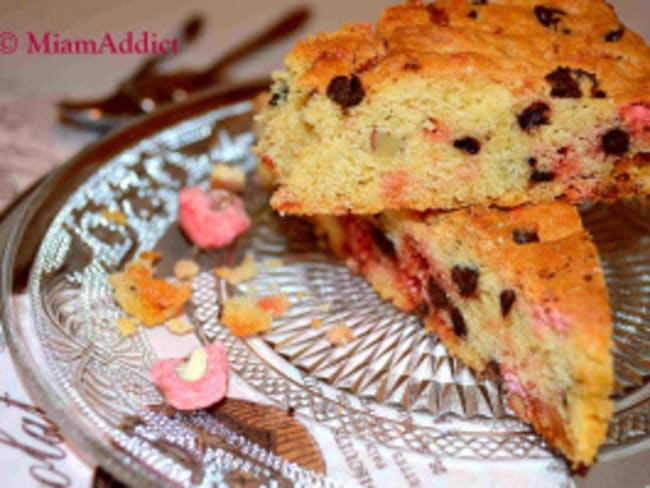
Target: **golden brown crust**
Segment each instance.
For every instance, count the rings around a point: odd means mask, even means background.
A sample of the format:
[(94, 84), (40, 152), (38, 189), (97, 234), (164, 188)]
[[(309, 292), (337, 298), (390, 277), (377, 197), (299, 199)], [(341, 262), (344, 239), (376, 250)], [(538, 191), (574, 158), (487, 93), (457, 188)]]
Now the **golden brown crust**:
[[(546, 91), (549, 85), (544, 77), (562, 65), (596, 74), (601, 88), (619, 104), (631, 101), (650, 101), (650, 50), (640, 36), (626, 28), (620, 33), (622, 25), (610, 5), (602, 0), (545, 1), (537, 0), (490, 0), (486, 5), (474, 5), (468, 0), (441, 0), (429, 5), (416, 1), (386, 9), (374, 29), (368, 24), (347, 24), (338, 32), (318, 35), (298, 44), (286, 60), (288, 69), (298, 74), (300, 85), (325, 93), (332, 77), (357, 73), (369, 92), (375, 84), (385, 83), (408, 72), (416, 71), (419, 76), (440, 79), (446, 77), (454, 80), (485, 79), (509, 86), (512, 91)], [(547, 9), (537, 14), (535, 9), (541, 6)]]

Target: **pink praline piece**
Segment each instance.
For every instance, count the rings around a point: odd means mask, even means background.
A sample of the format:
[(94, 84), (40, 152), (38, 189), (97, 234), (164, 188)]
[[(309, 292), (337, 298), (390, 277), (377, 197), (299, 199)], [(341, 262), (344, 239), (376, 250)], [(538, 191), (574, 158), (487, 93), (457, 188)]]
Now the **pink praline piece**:
[(218, 402), (226, 396), (228, 381), (228, 362), (225, 347), (222, 342), (217, 341), (204, 347), (207, 354), (207, 365), (205, 373), (201, 378), (195, 381), (187, 381), (179, 376), (177, 370), (184, 359), (166, 359), (157, 361), (151, 369), (150, 374), (153, 382), (162, 392), (168, 404), (179, 410), (194, 410), (208, 407)]
[(234, 241), (239, 235), (250, 228), (251, 222), (244, 208), (242, 201), (235, 195), (229, 192), (221, 190), (204, 191), (199, 187), (189, 187), (181, 190), (179, 194), (179, 214), (178, 218), (180, 227), (191, 241), (202, 249), (210, 250), (219, 248), (227, 245)]

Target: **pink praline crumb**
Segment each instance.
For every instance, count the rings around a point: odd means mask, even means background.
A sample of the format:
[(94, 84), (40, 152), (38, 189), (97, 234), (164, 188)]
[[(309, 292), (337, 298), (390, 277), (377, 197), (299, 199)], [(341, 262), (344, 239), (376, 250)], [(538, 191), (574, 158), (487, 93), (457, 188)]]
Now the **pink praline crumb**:
[(556, 309), (543, 304), (536, 304), (533, 308), (533, 325), (536, 333), (540, 336), (544, 336), (545, 332), (550, 328), (560, 332), (564, 332), (569, 328), (571, 323), (568, 317), (563, 314)]
[(504, 387), (508, 394), (513, 394), (519, 396), (522, 400), (526, 400), (528, 397), (527, 393), (520, 383), (517, 377), (514, 373), (507, 371), (502, 371), (501, 375)]
[(189, 187), (181, 190), (179, 194), (179, 225), (190, 240), (200, 248), (208, 250), (220, 248), (231, 243), (242, 233), (249, 229), (251, 224), (250, 219), (245, 210), (242, 201), (235, 195), (229, 192), (221, 190), (204, 191), (199, 187)]
[(218, 402), (226, 396), (228, 381), (228, 364), (225, 347), (222, 342), (217, 341), (205, 347), (207, 355), (207, 365), (206, 370), (202, 377), (195, 381), (187, 381), (180, 377), (177, 370), (184, 359), (167, 359), (157, 361), (150, 370), (150, 375), (154, 384), (161, 390), (168, 404), (179, 410), (193, 410), (205, 408)]
[(650, 138), (650, 106), (642, 103), (633, 103), (622, 107), (620, 110), (621, 115), (626, 124), (631, 129), (633, 136), (640, 138)]

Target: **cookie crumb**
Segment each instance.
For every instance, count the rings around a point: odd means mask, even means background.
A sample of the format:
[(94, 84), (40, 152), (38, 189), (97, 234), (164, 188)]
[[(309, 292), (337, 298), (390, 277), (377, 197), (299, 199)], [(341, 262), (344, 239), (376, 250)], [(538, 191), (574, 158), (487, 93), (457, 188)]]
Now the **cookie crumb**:
[(154, 265), (162, 259), (162, 252), (155, 250), (149, 251), (144, 251), (140, 253), (139, 258), (142, 261), (147, 261), (150, 265)]
[(127, 222), (127, 216), (123, 212), (112, 210), (106, 209), (102, 212), (102, 216), (109, 221), (110, 221), (119, 225), (125, 225)]
[(191, 296), (192, 288), (190, 284), (174, 284), (161, 279), (153, 279), (152, 270), (148, 261), (134, 261), (127, 264), (125, 271), (113, 274), (109, 278), (109, 284), (113, 289), (116, 302), (126, 313), (134, 317), (147, 327), (157, 326), (174, 317), (181, 315), (184, 310), (184, 305)]
[(232, 267), (220, 267), (216, 268), (215, 273), (217, 276), (223, 279), (231, 285), (235, 285), (251, 279), (257, 275), (259, 271), (255, 262), (253, 254), (247, 254), (243, 261), (240, 265)]
[(192, 279), (198, 275), (200, 271), (199, 265), (194, 261), (186, 259), (181, 259), (175, 263), (174, 270), (175, 277), (179, 280), (183, 281)]
[(264, 310), (271, 314), (272, 317), (282, 316), (288, 309), (290, 307), (290, 303), (288, 298), (286, 294), (280, 294), (271, 296), (263, 297), (257, 300), (257, 305)]
[(213, 189), (224, 189), (238, 193), (242, 192), (245, 186), (245, 182), (246, 176), (244, 172), (238, 168), (226, 163), (217, 163), (212, 169), (210, 177), (210, 187)]
[(116, 320), (116, 327), (120, 334), (125, 337), (129, 337), (134, 335), (137, 330), (137, 324), (135, 320), (131, 318), (121, 317)]
[(221, 322), (228, 328), (230, 333), (237, 337), (247, 337), (270, 329), (271, 323), (271, 314), (259, 306), (256, 301), (246, 297), (232, 297), (224, 302), (221, 318)]
[(320, 312), (327, 313), (331, 310), (331, 303), (324, 303), (316, 306), (315, 309), (316, 310)]
[(187, 335), (193, 331), (193, 326), (189, 323), (183, 318), (177, 318), (166, 321), (166, 327), (169, 332), (176, 335)]
[(332, 345), (338, 346), (343, 345), (349, 342), (354, 339), (354, 334), (352, 330), (347, 325), (343, 324), (336, 324), (329, 329), (326, 333), (326, 337)]
[(263, 264), (265, 268), (269, 269), (273, 269), (281, 267), (285, 264), (284, 263), (281, 259), (277, 258), (278, 259), (270, 259), (266, 260)]

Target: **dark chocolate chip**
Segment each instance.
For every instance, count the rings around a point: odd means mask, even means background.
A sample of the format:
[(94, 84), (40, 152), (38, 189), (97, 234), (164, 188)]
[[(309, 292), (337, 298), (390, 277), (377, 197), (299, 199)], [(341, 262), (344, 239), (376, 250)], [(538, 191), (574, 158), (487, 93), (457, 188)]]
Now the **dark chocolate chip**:
[(598, 89), (600, 90), (595, 90), (592, 95), (595, 98), (605, 98), (607, 97), (607, 93), (605, 91)]
[(458, 265), (453, 267), (451, 276), (453, 281), (457, 286), (461, 296), (466, 297), (472, 296), (475, 292), (477, 288), (480, 273), (477, 269), (469, 267), (459, 266)]
[(492, 376), (500, 377), (501, 375), (501, 370), (500, 365), (498, 361), (494, 359), (490, 359), (487, 363), (485, 369), (485, 373), (489, 375), (494, 375)]
[(605, 42), (615, 42), (619, 41), (622, 37), (625, 31), (625, 28), (621, 26), (619, 29), (616, 29), (611, 31), (606, 34), (603, 38)]
[(514, 291), (510, 289), (506, 289), (501, 292), (500, 296), (500, 300), (501, 312), (503, 319), (507, 316), (511, 309), (516, 299), (516, 295)]
[(447, 13), (444, 9), (440, 8), (433, 4), (429, 4), (425, 6), (429, 14), (430, 20), (432, 24), (437, 25), (447, 26), (449, 23), (449, 17)]
[(572, 76), (572, 72), (571, 68), (559, 67), (556, 70), (546, 76), (545, 80), (551, 84), (551, 96), (561, 98), (581, 98), (582, 94), (578, 80)]
[(583, 276), (584, 280), (588, 282), (592, 281), (593, 277), (591, 276), (593, 275), (587, 274)]
[(540, 242), (539, 236), (535, 230), (529, 229), (514, 229), (512, 232), (512, 238), (514, 242), (520, 245), (531, 243)]
[(488, 3), (487, 0), (470, 0), (470, 3), (473, 5), (485, 5)]
[(541, 125), (548, 125), (550, 122), (550, 108), (545, 102), (534, 102), (525, 109), (522, 113), (518, 115), (518, 122), (521, 128), (526, 131), (529, 131), (534, 128)]
[(602, 98), (604, 92), (600, 89), (598, 80), (595, 74), (589, 72), (582, 69), (572, 69), (568, 67), (559, 67), (554, 71), (545, 76), (546, 81), (551, 85), (551, 96), (559, 98), (581, 98), (583, 94), (580, 87), (580, 80), (586, 78), (591, 84), (590, 96), (597, 98)]
[(536, 167), (537, 163), (537, 159), (533, 157), (529, 157), (527, 161), (528, 165), (533, 168)]
[(477, 19), (478, 16), (478, 12), (475, 10), (471, 10), (467, 15), (467, 17), (474, 19)]
[(641, 152), (636, 154), (634, 158), (635, 162), (636, 163), (641, 166), (644, 166), (650, 163), (650, 153), (648, 152)]
[(602, 136), (602, 146), (605, 153), (611, 155), (624, 155), (629, 149), (630, 140), (628, 133), (618, 128), (616, 129), (612, 129)]
[(557, 25), (560, 21), (562, 16), (567, 15), (563, 10), (546, 7), (539, 5), (534, 8), (534, 12), (539, 22), (546, 27), (550, 27), (557, 31)]
[(438, 284), (432, 277), (428, 283), (427, 287), (427, 291), (430, 302), (435, 308), (440, 309), (444, 309), (448, 308), (450, 304), (449, 299), (446, 293)]
[(290, 417), (294, 417), (295, 413), (295, 408), (293, 406), (289, 406), (287, 410), (287, 415)]
[(429, 305), (424, 301), (419, 303), (416, 309), (416, 313), (422, 317), (425, 317), (429, 315), (430, 309)]
[(545, 171), (535, 170), (531, 173), (530, 180), (533, 183), (549, 182), (555, 179), (555, 174), (551, 171)]
[(365, 96), (365, 91), (359, 78), (354, 74), (349, 77), (345, 76), (337, 76), (330, 81), (327, 90), (327, 95), (330, 99), (344, 108), (355, 106), (362, 102)]
[(470, 154), (476, 154), (480, 151), (481, 147), (480, 142), (476, 139), (472, 137), (466, 137), (454, 141), (454, 147), (458, 149), (462, 150)]
[(420, 70), (421, 66), (416, 62), (408, 62), (403, 65), (403, 69), (406, 71), (416, 71)]
[(286, 84), (282, 83), (279, 87), (275, 87), (270, 100), (269, 101), (269, 105), (274, 106), (278, 105), (286, 100), (289, 92), (289, 88)]
[(571, 35), (572, 33), (571, 29), (567, 28), (564, 28), (562, 31), (563, 34), (567, 35)]
[(463, 337), (467, 336), (468, 332), (467, 326), (465, 321), (461, 313), (457, 307), (453, 307), (451, 311), (451, 318), (453, 326), (454, 333), (459, 337)]
[(397, 256), (396, 250), (393, 242), (380, 230), (376, 228), (372, 228), (372, 237), (375, 244), (381, 253), (392, 260), (396, 260)]

